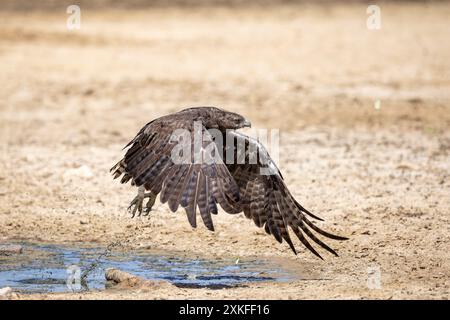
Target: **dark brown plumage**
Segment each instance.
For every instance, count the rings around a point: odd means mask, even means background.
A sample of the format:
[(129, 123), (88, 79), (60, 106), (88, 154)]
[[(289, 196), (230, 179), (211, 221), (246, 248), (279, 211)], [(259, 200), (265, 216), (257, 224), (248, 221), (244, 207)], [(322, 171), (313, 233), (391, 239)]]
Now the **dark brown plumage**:
[[(211, 214), (218, 214), (217, 203), (227, 212), (234, 214), (243, 211), (246, 217), (253, 220), (258, 227), (263, 227), (267, 233), (273, 235), (278, 242), (286, 241), (296, 255), (296, 251), (288, 231), (289, 227), (300, 241), (312, 252), (321, 258), (319, 254), (309, 242), (308, 238), (328, 251), (337, 256), (336, 252), (320, 240), (312, 231), (332, 239), (341, 240), (347, 239), (324, 231), (311, 222), (305, 215), (321, 220), (300, 205), (293, 197), (287, 188), (280, 172), (264, 147), (257, 141), (234, 130), (250, 125), (249, 121), (237, 114), (212, 107), (200, 107), (187, 109), (151, 121), (142, 128), (133, 140), (128, 143), (125, 148), (129, 147), (123, 159), (111, 169), (115, 178), (122, 176), (121, 182), (125, 183), (131, 180), (132, 184), (142, 188), (142, 193), (131, 204), (137, 204), (141, 213), (144, 189), (149, 191), (150, 199), (147, 205), (147, 214), (151, 209), (156, 195), (160, 194), (160, 201), (167, 204), (173, 213), (181, 206), (186, 210), (188, 220), (192, 227), (196, 227), (197, 208), (206, 227), (210, 230), (214, 230)], [(176, 129), (184, 129), (191, 133), (187, 138), (189, 146), (194, 145), (194, 124), (198, 120), (202, 125), (200, 129), (205, 137), (199, 144), (198, 150), (193, 150), (189, 162), (179, 163), (173, 160), (172, 152), (178, 143), (171, 138)], [(195, 155), (204, 155), (211, 153), (221, 155), (212, 162), (202, 162), (194, 161)], [(223, 141), (223, 145), (214, 139), (212, 128), (217, 130)], [(225, 157), (228, 151), (233, 151), (234, 159), (230, 162)], [(244, 142), (245, 146), (244, 152), (237, 149), (238, 141)], [(244, 157), (246, 161), (238, 161), (239, 154)], [(233, 141), (232, 145), (224, 141)], [(266, 174), (261, 174), (262, 170), (266, 170)]]

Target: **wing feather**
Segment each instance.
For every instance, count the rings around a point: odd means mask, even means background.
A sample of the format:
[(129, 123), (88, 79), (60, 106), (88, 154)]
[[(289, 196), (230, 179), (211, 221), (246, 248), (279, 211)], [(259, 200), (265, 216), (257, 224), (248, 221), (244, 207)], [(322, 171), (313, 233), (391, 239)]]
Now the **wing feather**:
[[(341, 240), (345, 240), (346, 238), (334, 235), (324, 231), (310, 221), (306, 215), (310, 216), (316, 219), (322, 220), (307, 210), (296, 201), (289, 191), (284, 182), (280, 172), (262, 145), (257, 141), (239, 133), (231, 132), (230, 134), (235, 138), (244, 138), (247, 146), (252, 146), (252, 150), (258, 150), (258, 160), (256, 164), (249, 164), (250, 151), (245, 151), (245, 164), (239, 165), (236, 158), (234, 163), (228, 166), (229, 170), (239, 186), (242, 199), (242, 207), (246, 217), (252, 219), (258, 227), (264, 227), (265, 232), (271, 235), (280, 243), (284, 240), (296, 255), (296, 250), (289, 234), (289, 229), (291, 229), (303, 245), (314, 254), (320, 258), (322, 258), (305, 236), (305, 235), (317, 244), (334, 255), (338, 254), (314, 234), (313, 231), (332, 239)], [(237, 155), (236, 149), (234, 154)]]
[(209, 180), (201, 170), (200, 172), (199, 179), (200, 179), (199, 183), (201, 187), (201, 190), (198, 196), (198, 205), (201, 217), (205, 225), (210, 231), (214, 231), (213, 221), (212, 221), (210, 209), (211, 209), (209, 205), (208, 200), (210, 197), (210, 189)]

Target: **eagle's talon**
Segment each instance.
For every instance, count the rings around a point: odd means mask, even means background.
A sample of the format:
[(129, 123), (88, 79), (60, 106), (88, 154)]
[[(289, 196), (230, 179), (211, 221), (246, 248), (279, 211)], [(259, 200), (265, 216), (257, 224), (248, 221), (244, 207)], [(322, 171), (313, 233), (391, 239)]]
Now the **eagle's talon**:
[[(131, 202), (133, 203), (128, 207), (128, 211), (131, 212), (131, 218), (134, 218), (136, 214), (136, 213), (139, 209), (139, 216), (142, 210), (142, 203), (140, 206), (138, 202), (140, 200), (135, 198), (136, 199)], [(141, 202), (143, 201), (142, 199)]]
[(137, 206), (138, 216), (139, 217), (140, 217), (142, 213), (143, 209), (142, 203), (144, 202), (142, 201), (141, 200)]
[[(148, 216), (154, 204), (156, 199), (156, 195), (155, 195), (151, 192), (145, 193), (145, 189), (142, 185), (138, 189), (138, 193), (136, 197), (131, 201), (130, 205), (127, 210), (132, 213), (131, 214), (131, 218), (135, 217), (137, 211), (138, 215), (136, 216)], [(145, 198), (149, 198), (144, 210), (143, 204)], [(143, 212), (144, 211), (144, 214), (142, 214)]]
[(142, 215), (143, 217), (144, 215), (144, 217), (149, 215), (151, 210), (151, 206), (149, 209), (146, 205), (146, 209), (145, 207), (144, 212)]
[(129, 213), (131, 210), (131, 218), (133, 218), (136, 216), (136, 212), (138, 212), (138, 216), (141, 216), (143, 208), (143, 203), (145, 196), (144, 191), (145, 193), (145, 189), (143, 187), (139, 187), (137, 196), (132, 200), (128, 209)]

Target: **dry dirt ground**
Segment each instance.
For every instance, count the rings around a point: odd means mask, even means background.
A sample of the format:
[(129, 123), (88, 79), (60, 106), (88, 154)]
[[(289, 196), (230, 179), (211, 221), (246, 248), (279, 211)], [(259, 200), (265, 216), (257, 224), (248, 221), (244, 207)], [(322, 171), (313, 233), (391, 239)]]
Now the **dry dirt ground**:
[[(23, 11), (9, 8), (0, 10), (0, 117), (1, 129), (0, 196), (0, 242), (27, 241), (63, 244), (87, 243), (104, 246), (121, 238), (128, 248), (146, 248), (194, 256), (282, 259), (291, 266), (319, 274), (328, 281), (301, 280), (284, 283), (261, 283), (239, 288), (217, 290), (176, 288), (163, 286), (151, 290), (127, 289), (80, 293), (18, 295), (23, 299), (56, 299), (127, 298), (161, 299), (183, 298), (361, 299), (450, 298), (450, 208), (449, 204), (450, 138), (450, 3), (401, 3), (393, 4), (381, 3), (382, 29), (375, 31), (366, 28), (366, 4), (289, 5), (216, 7), (161, 7), (126, 10), (110, 8), (82, 9), (81, 30), (67, 31), (65, 9)], [(347, 242), (327, 241), (340, 254), (339, 259), (323, 252), (325, 260), (321, 261), (298, 245), (300, 255), (294, 256), (285, 243), (279, 244), (242, 215), (232, 216), (222, 212), (214, 218), (216, 233), (210, 233), (203, 225), (192, 231), (184, 212), (170, 213), (167, 207), (158, 203), (150, 217), (130, 219), (126, 209), (136, 190), (111, 179), (109, 169), (121, 156), (121, 149), (146, 122), (156, 117), (193, 105), (214, 105), (244, 114), (257, 128), (280, 128), (280, 166), (290, 190), (304, 206), (326, 219), (319, 224), (326, 229), (351, 238)], [(381, 289), (367, 287), (368, 269), (381, 268)]]

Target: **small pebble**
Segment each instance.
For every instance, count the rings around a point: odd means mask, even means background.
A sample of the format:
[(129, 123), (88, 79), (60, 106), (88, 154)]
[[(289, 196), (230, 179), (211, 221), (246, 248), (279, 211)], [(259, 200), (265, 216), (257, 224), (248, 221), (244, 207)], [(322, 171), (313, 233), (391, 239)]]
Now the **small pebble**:
[(23, 250), (22, 246), (18, 245), (0, 245), (0, 256), (8, 256), (16, 254), (20, 254), (24, 251)]

